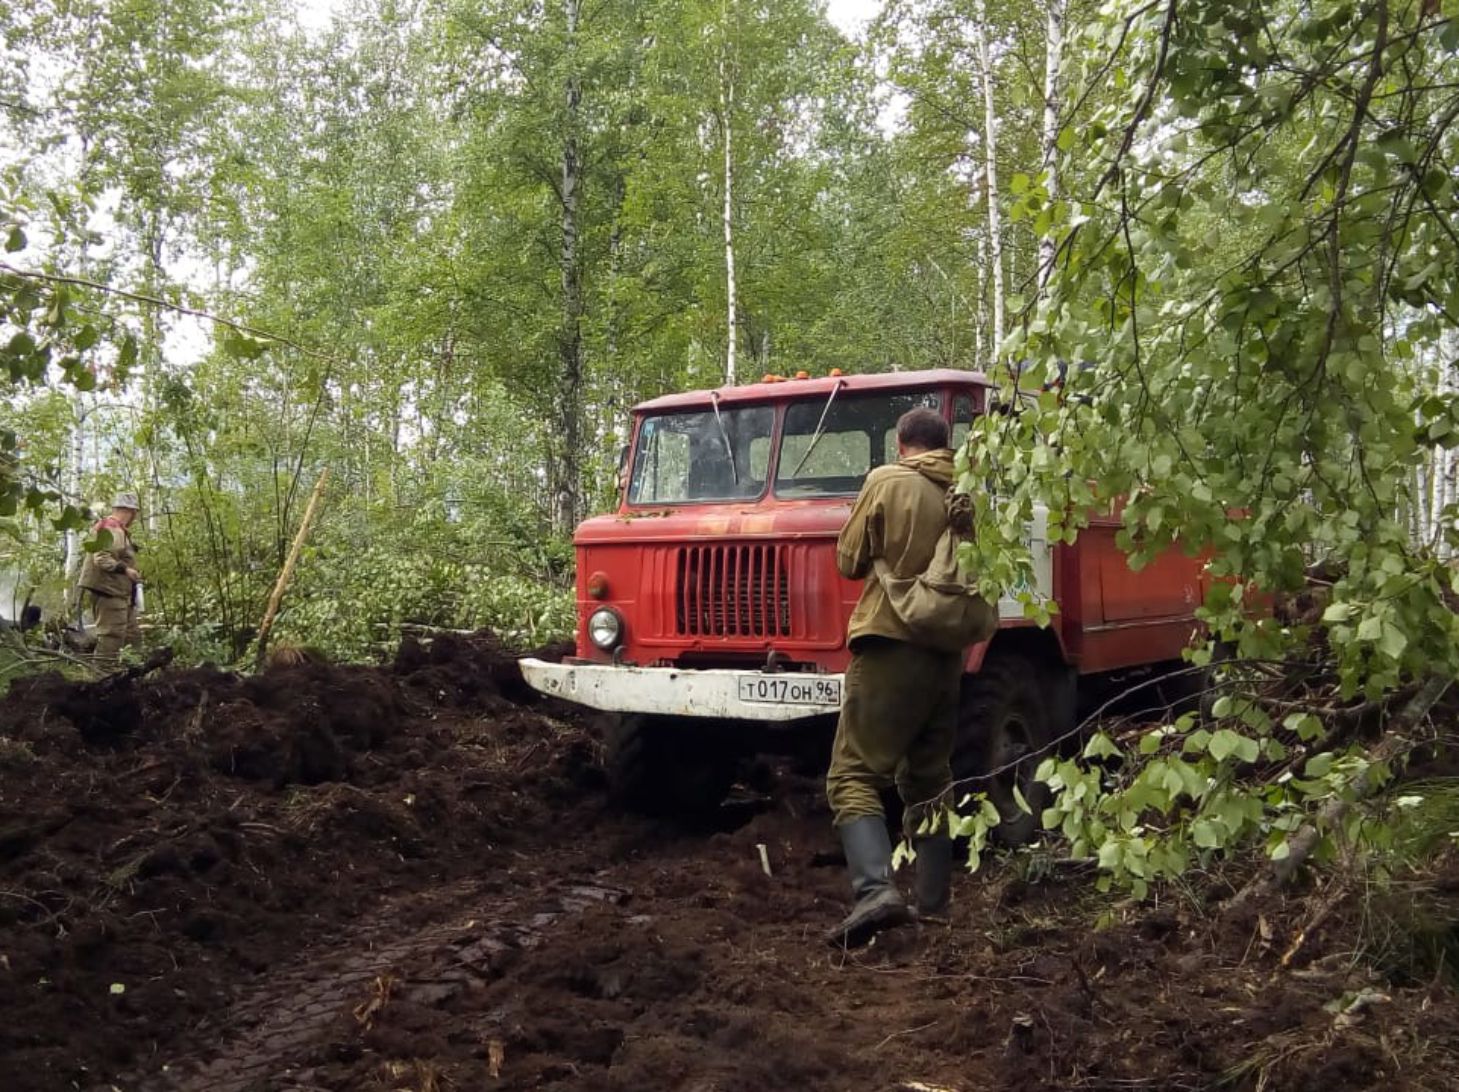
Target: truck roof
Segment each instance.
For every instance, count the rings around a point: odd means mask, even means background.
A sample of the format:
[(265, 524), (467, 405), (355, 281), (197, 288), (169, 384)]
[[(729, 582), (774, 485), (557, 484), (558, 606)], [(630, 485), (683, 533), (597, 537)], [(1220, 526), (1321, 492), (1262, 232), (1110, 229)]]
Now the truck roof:
[[(943, 368), (939, 369), (802, 378), (788, 378), (717, 388), (721, 405), (757, 401), (773, 401), (801, 395), (828, 395), (837, 383), (843, 384), (846, 392), (941, 386), (958, 384), (988, 387), (993, 385), (982, 371)], [(713, 390), (704, 389), (661, 396), (634, 406), (634, 412), (685, 409), (709, 404)]]

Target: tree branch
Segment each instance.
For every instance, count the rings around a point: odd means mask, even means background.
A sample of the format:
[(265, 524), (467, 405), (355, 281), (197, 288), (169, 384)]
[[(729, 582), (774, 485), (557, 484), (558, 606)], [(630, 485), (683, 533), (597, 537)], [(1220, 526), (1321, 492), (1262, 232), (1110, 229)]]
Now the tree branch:
[(1355, 804), (1371, 796), (1380, 786), (1380, 774), (1395, 760), (1410, 752), (1417, 743), (1410, 735), (1452, 684), (1450, 679), (1437, 675), (1427, 678), (1418, 691), (1393, 719), (1384, 737), (1368, 755), (1368, 766), (1351, 783), (1349, 797), (1330, 799), (1319, 812), (1316, 823), (1305, 824), (1286, 842), (1287, 853), (1245, 886), (1226, 905), (1225, 910), (1229, 913), (1270, 894), (1292, 879), (1318, 846), (1324, 830), (1330, 830), (1344, 819)]
[(111, 296), (165, 309), (175, 313), (197, 317), (258, 339), (270, 341), (323, 361), (336, 361), (338, 358), (307, 347), (283, 336), (199, 309), (190, 307), (153, 296), (121, 289), (85, 278), (24, 269), (0, 261), (0, 271), (29, 280), (87, 288)]

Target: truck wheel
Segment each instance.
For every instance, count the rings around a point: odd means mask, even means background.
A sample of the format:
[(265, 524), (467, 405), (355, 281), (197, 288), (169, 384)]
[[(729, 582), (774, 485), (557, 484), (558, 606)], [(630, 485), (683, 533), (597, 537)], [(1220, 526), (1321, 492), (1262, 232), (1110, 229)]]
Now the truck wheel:
[(1232, 642), (1217, 640), (1214, 645), (1211, 659), (1205, 669), (1195, 677), (1199, 680), (1198, 707), (1201, 720), (1207, 722), (1215, 721), (1215, 705), (1225, 688), (1221, 684), (1222, 676), (1237, 658), (1237, 646)]
[[(993, 778), (958, 787), (958, 794), (984, 791), (1003, 817), (996, 836), (1003, 844), (1015, 846), (1032, 842), (1040, 831), (1041, 814), (1049, 799), (1048, 787), (1032, 778), (1047, 744), (1068, 728), (1066, 722), (1072, 719), (1072, 681), (1061, 667), (1056, 675), (1043, 664), (1015, 653), (986, 660), (977, 674), (964, 678), (953, 764), (954, 778), (960, 780), (1000, 770)], [(1016, 784), (1033, 813), (1019, 809), (1013, 790)]]
[(655, 816), (677, 815), (694, 816), (711, 812), (722, 803), (733, 783), (735, 771), (734, 755), (707, 725), (685, 718), (656, 717), (632, 714), (611, 719), (606, 736), (605, 764), (611, 798), (628, 809)]

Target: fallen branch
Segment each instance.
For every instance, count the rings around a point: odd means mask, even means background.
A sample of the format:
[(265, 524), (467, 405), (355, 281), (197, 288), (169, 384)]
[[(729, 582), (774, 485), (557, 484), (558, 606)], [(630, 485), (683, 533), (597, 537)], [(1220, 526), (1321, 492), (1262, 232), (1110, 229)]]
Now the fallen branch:
[(1305, 946), (1308, 941), (1341, 903), (1351, 887), (1349, 877), (1345, 875), (1333, 882), (1316, 911), (1298, 931), (1280, 961), (1280, 966), (1284, 969), (1290, 968)]
[(261, 666), (264, 661), (268, 637), (288, 583), (296, 566), (302, 547), (314, 518), (318, 503), (328, 479), (329, 471), (327, 466), (322, 472), (312, 492), (291, 547), (290, 552), (280, 573), (270, 597), (257, 639), (257, 666)]
[(1320, 842), (1323, 832), (1338, 826), (1355, 804), (1371, 796), (1381, 785), (1379, 772), (1417, 745), (1410, 735), (1449, 687), (1451, 680), (1436, 675), (1428, 677), (1414, 695), (1392, 719), (1384, 736), (1368, 754), (1368, 765), (1351, 783), (1349, 797), (1331, 799), (1319, 811), (1316, 822), (1305, 824), (1285, 842), (1286, 853), (1275, 859), (1226, 904), (1227, 913), (1240, 909), (1254, 900), (1267, 896), (1290, 881), (1307, 861)]
[(91, 685), (93, 694), (101, 695), (125, 685), (136, 679), (167, 666), (175, 658), (172, 647), (164, 647), (156, 650), (142, 663), (106, 675), (97, 682)]
[(939, 1021), (935, 1020), (918, 1026), (908, 1028), (891, 1033), (879, 1042), (873, 1049), (875, 1051), (880, 1049), (895, 1039), (904, 1036), (927, 1030), (935, 1026)]

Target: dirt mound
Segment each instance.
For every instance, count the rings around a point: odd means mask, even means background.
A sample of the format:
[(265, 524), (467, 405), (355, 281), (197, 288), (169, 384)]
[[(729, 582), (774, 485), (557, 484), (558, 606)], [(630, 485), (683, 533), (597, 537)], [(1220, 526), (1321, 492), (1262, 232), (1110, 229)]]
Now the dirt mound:
[[(444, 633), (423, 641), (407, 636), (399, 647), (392, 666), (393, 673), (402, 680), (407, 690), (427, 706), (500, 708), (504, 704), (530, 704), (538, 701), (538, 696), (524, 681), (515, 656), (506, 651), (494, 634), (485, 631), (468, 636)], [(572, 652), (572, 646), (558, 644), (544, 647), (528, 654), (542, 659), (557, 660)]]
[[(1448, 1087), (1459, 1052), (1459, 1004), (1440, 983), (1385, 983), (1342, 945), (1346, 929), (1324, 931), (1310, 961), (1290, 972), (1277, 967), (1282, 948), (1302, 921), (1276, 913), (1251, 929), (1223, 926), (1197, 903), (1119, 908), (1102, 928), (1094, 924), (1110, 905), (1087, 880), (1031, 882), (1003, 869), (959, 880), (951, 922), (888, 934), (866, 952), (841, 954), (823, 946), (819, 932), (845, 908), (845, 880), (815, 783), (785, 777), (769, 807), (735, 830), (706, 838), (653, 828), (603, 830), (591, 842), (595, 879), (627, 893), (557, 921), (542, 942), (509, 946), (471, 974), (471, 987), (434, 994), (428, 986), (465, 972), (451, 945), (413, 950), (390, 964), (394, 992), (365, 1027), (345, 1021), (303, 1055), (307, 1084), (327, 1089), (462, 1087), (609, 1090), (948, 1089), (1259, 1089), (1308, 1090)], [(1374, 1003), (1344, 1016), (1344, 1008), (1363, 995)], [(506, 920), (524, 920), (522, 908), (506, 908)]]
[[(1452, 993), (1437, 983), (1385, 983), (1340, 945), (1342, 929), (1323, 934), (1310, 961), (1294, 971), (1278, 970), (1281, 946), (1300, 922), (1276, 916), (1250, 929), (1221, 926), (1195, 903), (1118, 909), (1102, 928), (1093, 924), (1110, 903), (1093, 895), (1088, 880), (1033, 882), (994, 867), (988, 877), (959, 880), (951, 922), (889, 934), (867, 951), (847, 954), (824, 947), (819, 933), (845, 907), (845, 883), (816, 783), (780, 772), (773, 799), (746, 807), (737, 828), (708, 836), (603, 814), (446, 898), (451, 908), (404, 928), (384, 913), (377, 927), (313, 954), (310, 962), (332, 969), (263, 982), (237, 1006), (251, 1029), (218, 1048), (170, 1061), (178, 1092), (236, 1092), (273, 1087), (343, 1090), (480, 1088), (592, 1090), (954, 1089), (1284, 1089), (1446, 1088), (1459, 1055), (1459, 1015)], [(1374, 1003), (1348, 1016), (1342, 1011), (1366, 991)]]
[[(1018, 1090), (1448, 1088), (1459, 1065), (1459, 1004), (1442, 973), (1378, 973), (1354, 946), (1369, 906), (1358, 897), (1313, 932), (1296, 967), (1279, 963), (1311, 908), (1267, 906), (1252, 921), (1223, 922), (1193, 889), (1156, 906), (1113, 905), (1082, 875), (1040, 880), (998, 863), (958, 880), (950, 923), (891, 933), (860, 954), (827, 949), (820, 935), (846, 909), (847, 883), (818, 778), (766, 760), (711, 824), (690, 829), (628, 817), (606, 807), (592, 723), (526, 692), (515, 664), (490, 634), (405, 643), (392, 664), (374, 670), (301, 662), (250, 678), (204, 669), (165, 672), (102, 695), (49, 676), (21, 684), (0, 705), (0, 1070), (6, 1092), (68, 1089), (185, 1092), (519, 1089), (730, 1091), (875, 1089)], [(1453, 940), (1453, 920), (1437, 913), (1438, 944)]]
[[(304, 664), (245, 677), (209, 669), (168, 672), (106, 688), (44, 676), (17, 684), (0, 704), (0, 1045), (9, 1090), (84, 1087), (144, 1060), (151, 1051), (224, 1003), (238, 982), (287, 964), (301, 944), (331, 935), (395, 891), (420, 888), (501, 859), (534, 819), (578, 801), (595, 783), (589, 742), (505, 698), (521, 675), (492, 637), (483, 635), (432, 651), (428, 664), (389, 670)], [(448, 676), (456, 680), (449, 706), (425, 707), (421, 696)]]

